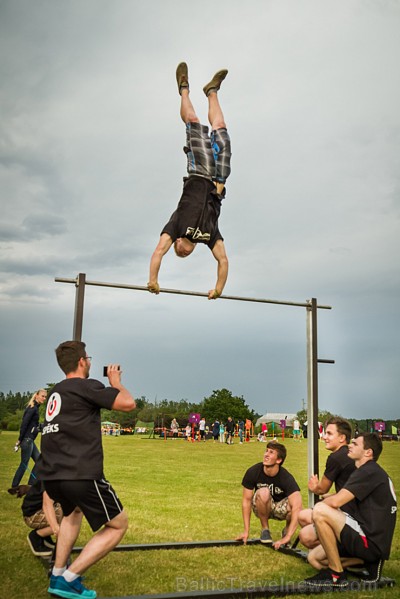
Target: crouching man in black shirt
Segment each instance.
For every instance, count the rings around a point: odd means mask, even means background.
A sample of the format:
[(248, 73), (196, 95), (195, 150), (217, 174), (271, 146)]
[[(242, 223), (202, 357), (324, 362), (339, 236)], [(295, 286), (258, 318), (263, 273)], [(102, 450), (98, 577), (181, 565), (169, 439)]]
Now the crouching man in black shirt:
[[(109, 365), (107, 372), (110, 386), (106, 387), (99, 381), (88, 378), (92, 359), (86, 354), (85, 343), (78, 341), (68, 341), (60, 344), (56, 350), (57, 361), (66, 376), (65, 380), (55, 385), (51, 391), (46, 408), (46, 418), (42, 432), (41, 449), (42, 455), (38, 470), (40, 479), (44, 481), (45, 490), (52, 499), (61, 504), (64, 515), (58, 535), (56, 557), (48, 591), (53, 595), (64, 597), (78, 596), (87, 599), (95, 599), (96, 591), (87, 589), (82, 583), (82, 575), (87, 569), (106, 555), (120, 542), (128, 527), (128, 518), (116, 493), (104, 476), (103, 469), (103, 453), (101, 435), (101, 408), (112, 409), (128, 412), (136, 407), (135, 401), (128, 390), (121, 384), (121, 372), (115, 364)], [(79, 534), (83, 514), (94, 532), (98, 531), (86, 545), (71, 566), (67, 567), (67, 560)]]
[[(299, 487), (294, 478), (282, 465), (286, 457), (286, 446), (271, 440), (267, 445), (263, 460), (248, 469), (245, 474), (242, 481), (243, 488), (242, 511), (244, 526), (244, 532), (235, 539), (241, 540), (246, 544), (249, 535), (251, 511), (260, 519), (262, 529), (260, 539), (263, 544), (273, 545), (274, 549), (278, 549), (282, 546), (289, 543), (298, 523), (298, 516), (302, 506), (301, 496)], [(269, 528), (269, 519), (285, 521), (281, 539), (273, 542)]]
[[(324, 499), (313, 508), (313, 520), (321, 544), (310, 551), (308, 557), (309, 563), (319, 570), (318, 574), (305, 580), (306, 586), (322, 590), (345, 589), (349, 587), (343, 568), (354, 564), (365, 564), (369, 574), (368, 580), (377, 581), (381, 574), (383, 561), (389, 558), (391, 545), (396, 522), (397, 502), (392, 482), (388, 475), (377, 463), (382, 447), (382, 441), (376, 433), (362, 433), (349, 445), (349, 457), (355, 461), (356, 468), (339, 492)], [(352, 501), (351, 516), (346, 508)]]

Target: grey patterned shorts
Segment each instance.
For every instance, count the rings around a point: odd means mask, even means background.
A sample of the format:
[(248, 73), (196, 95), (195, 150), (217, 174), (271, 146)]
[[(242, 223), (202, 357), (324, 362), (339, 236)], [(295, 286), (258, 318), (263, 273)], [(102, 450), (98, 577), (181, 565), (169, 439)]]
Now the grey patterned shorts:
[[(288, 512), (288, 498), (285, 498), (279, 502), (275, 502), (271, 497), (270, 499), (271, 503), (271, 507), (270, 518), (281, 521), (286, 519)], [(252, 507), (254, 514), (258, 517), (256, 505), (256, 497), (258, 490), (253, 494), (252, 503)]]
[[(25, 516), (24, 520), (27, 526), (35, 530), (38, 530), (49, 526), (45, 515), (43, 510), (41, 509), (31, 516)], [(61, 505), (57, 503), (54, 504), (54, 509), (57, 521), (60, 525), (63, 515)]]
[(186, 145), (184, 148), (187, 158), (187, 171), (189, 175), (199, 175), (220, 183), (225, 183), (231, 171), (230, 165), (231, 153), (231, 147), (229, 134), (225, 128), (223, 128), (211, 131), (211, 136), (208, 132), (208, 127), (197, 123), (192, 123), (188, 122), (186, 126)]

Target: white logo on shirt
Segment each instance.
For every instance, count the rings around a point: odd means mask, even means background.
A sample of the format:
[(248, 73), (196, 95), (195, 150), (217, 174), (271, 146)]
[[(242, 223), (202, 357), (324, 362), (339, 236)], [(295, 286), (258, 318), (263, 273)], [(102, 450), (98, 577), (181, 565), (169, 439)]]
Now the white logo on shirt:
[(55, 392), (50, 397), (47, 404), (46, 411), (46, 421), (50, 422), (59, 414), (61, 407), (61, 397), (59, 393)]

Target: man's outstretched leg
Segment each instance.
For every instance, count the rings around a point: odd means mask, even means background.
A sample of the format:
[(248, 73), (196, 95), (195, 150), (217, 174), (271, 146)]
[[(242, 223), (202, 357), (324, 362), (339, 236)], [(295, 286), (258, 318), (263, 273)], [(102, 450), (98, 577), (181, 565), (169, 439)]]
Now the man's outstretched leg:
[(186, 63), (183, 62), (178, 65), (176, 72), (176, 76), (179, 94), (181, 95), (181, 100), (180, 115), (184, 123), (186, 124), (190, 122), (199, 122), (199, 120), (192, 104), (189, 95), (189, 91), (188, 68)]
[(218, 193), (221, 193), (225, 183), (230, 173), (231, 145), (223, 113), (219, 102), (218, 93), (222, 82), (228, 74), (228, 70), (224, 69), (217, 72), (213, 77), (210, 82), (205, 85), (203, 90), (208, 99), (209, 104), (208, 117), (212, 129), (211, 134), (211, 143), (215, 164), (215, 175), (213, 178), (217, 186)]

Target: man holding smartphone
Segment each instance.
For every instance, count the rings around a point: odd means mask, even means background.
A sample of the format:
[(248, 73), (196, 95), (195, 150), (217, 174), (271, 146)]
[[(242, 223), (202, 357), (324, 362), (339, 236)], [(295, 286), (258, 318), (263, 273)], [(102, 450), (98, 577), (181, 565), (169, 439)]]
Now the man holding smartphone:
[[(106, 368), (110, 386), (106, 387), (99, 381), (89, 378), (91, 357), (86, 354), (85, 343), (79, 341), (67, 341), (60, 344), (56, 350), (57, 361), (67, 378), (54, 386), (50, 393), (46, 408), (46, 416), (42, 434), (41, 449), (42, 453), (38, 476), (44, 481), (45, 490), (51, 498), (61, 504), (64, 515), (58, 534), (56, 556), (48, 590), (52, 595), (63, 597), (79, 596), (85, 599), (95, 599), (96, 591), (87, 589), (82, 583), (82, 573), (110, 552), (121, 540), (127, 529), (128, 518), (116, 493), (104, 476), (100, 412), (102, 408), (118, 410), (125, 412), (132, 411), (136, 406), (135, 400), (121, 382), (121, 371), (118, 364), (111, 364)], [(67, 561), (79, 533), (83, 514), (95, 534), (72, 564), (67, 569)]]

